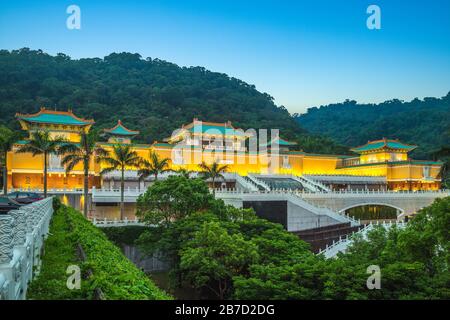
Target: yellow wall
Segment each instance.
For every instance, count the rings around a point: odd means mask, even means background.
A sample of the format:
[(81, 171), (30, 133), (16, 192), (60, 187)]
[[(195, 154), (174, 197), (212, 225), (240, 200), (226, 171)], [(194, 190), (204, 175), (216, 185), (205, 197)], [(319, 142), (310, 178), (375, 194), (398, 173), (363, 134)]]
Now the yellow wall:
[(336, 174), (336, 170), (337, 164), (339, 160), (337, 157), (331, 157), (313, 156), (305, 155), (303, 159), (303, 174)]
[[(308, 174), (318, 175), (322, 174), (335, 175), (383, 176), (398, 189), (408, 188), (427, 189), (434, 189), (439, 187), (439, 182), (431, 180), (423, 181), (423, 169), (424, 165), (412, 163), (399, 164), (395, 165), (388, 162), (393, 159), (390, 152), (381, 152), (370, 155), (361, 155), (360, 162), (375, 161), (384, 163), (370, 165), (341, 167), (342, 160), (338, 156), (326, 155), (316, 155), (300, 152), (282, 153), (278, 155), (274, 155), (269, 158), (251, 153), (234, 153), (230, 154), (219, 152), (202, 151), (198, 149), (180, 149), (183, 165), (172, 163), (177, 147), (164, 146), (134, 145), (133, 147), (140, 157), (148, 159), (150, 150), (154, 151), (162, 158), (167, 158), (171, 159), (169, 163), (171, 168), (175, 170), (181, 168), (194, 171), (198, 170), (198, 164), (202, 162), (211, 163), (218, 160), (223, 164), (229, 164), (229, 172), (234, 172), (244, 175), (251, 173), (293, 174), (297, 175)], [(8, 169), (10, 184), (14, 187), (42, 187), (43, 156), (39, 155), (34, 157), (30, 154), (20, 154), (13, 151), (8, 153)], [(81, 188), (83, 184), (79, 177), (83, 174), (83, 163), (79, 163), (68, 177), (64, 178), (64, 172), (49, 174), (49, 188)], [(95, 175), (90, 181), (91, 185), (100, 186), (99, 172), (108, 165), (103, 163), (99, 164), (92, 158), (90, 165), (90, 174)], [(432, 165), (430, 169), (430, 177), (436, 178), (440, 170), (440, 165)], [(73, 142), (79, 141), (79, 134), (75, 132), (66, 132), (68, 139)], [(396, 161), (407, 159), (407, 153), (395, 153)], [(111, 144), (102, 143), (102, 147), (109, 151), (113, 150)], [(411, 180), (415, 181), (415, 185), (411, 188)], [(60, 135), (56, 131), (54, 135)], [(137, 168), (126, 168), (132, 170)], [(283, 159), (287, 156), (287, 161)]]
[(395, 161), (403, 161), (408, 160), (408, 156), (407, 153), (401, 152), (378, 152), (374, 153), (362, 154), (360, 157), (360, 162), (361, 164), (372, 163), (376, 163), (388, 161), (388, 162)]

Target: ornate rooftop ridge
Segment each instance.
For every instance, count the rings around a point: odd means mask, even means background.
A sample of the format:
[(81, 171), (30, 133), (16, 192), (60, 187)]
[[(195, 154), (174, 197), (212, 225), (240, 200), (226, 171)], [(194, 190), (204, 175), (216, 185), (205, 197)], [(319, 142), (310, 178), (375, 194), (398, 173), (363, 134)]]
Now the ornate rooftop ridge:
[(359, 152), (371, 151), (381, 149), (387, 148), (392, 149), (401, 149), (409, 151), (411, 151), (418, 147), (415, 145), (411, 145), (400, 142), (398, 139), (390, 139), (384, 138), (382, 139), (372, 141), (368, 141), (366, 144), (350, 149), (353, 151), (358, 153)]
[(91, 125), (95, 123), (93, 119), (85, 119), (78, 117), (73, 113), (71, 109), (67, 111), (48, 110), (44, 107), (42, 107), (39, 112), (32, 114), (26, 114), (16, 113), (16, 117), (20, 120), (28, 122), (37, 123), (53, 123), (69, 125), (79, 125), (83, 126), (87, 125)]
[(117, 124), (112, 128), (108, 129), (104, 129), (104, 132), (115, 135), (124, 135), (126, 136), (137, 135), (141, 132), (137, 131), (131, 130), (127, 128), (122, 124), (121, 120), (118, 120)]

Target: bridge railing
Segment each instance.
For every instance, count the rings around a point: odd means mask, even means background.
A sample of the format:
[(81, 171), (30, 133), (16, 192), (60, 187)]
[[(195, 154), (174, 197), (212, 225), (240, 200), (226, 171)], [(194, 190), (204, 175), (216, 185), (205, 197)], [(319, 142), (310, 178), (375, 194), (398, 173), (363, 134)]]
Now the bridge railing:
[(96, 226), (101, 228), (102, 227), (111, 227), (132, 226), (144, 226), (145, 224), (146, 223), (140, 221), (137, 217), (133, 219), (129, 219), (126, 217), (122, 220), (115, 218), (117, 219), (109, 219), (105, 218), (99, 219), (95, 217), (89, 217), (89, 220)]
[[(64, 194), (71, 193), (80, 194), (84, 193), (82, 188), (50, 188), (46, 190), (48, 194)], [(45, 191), (41, 188), (10, 188), (8, 192), (8, 193), (15, 192), (31, 192), (41, 194)], [(91, 193), (91, 190), (89, 190), (89, 193)]]
[(47, 236), (49, 228), (49, 224), (53, 213), (52, 199), (51, 197), (22, 207), (18, 210), (13, 210), (6, 214), (0, 215), (0, 300), (22, 300), (26, 298), (26, 294), (29, 282), (40, 272), (41, 262), (41, 255), (44, 241)]
[(387, 222), (381, 221), (383, 222), (378, 222), (372, 223), (372, 222), (364, 226), (363, 228), (356, 232), (349, 234), (344, 237), (340, 237), (338, 241), (334, 241), (330, 246), (327, 245), (325, 249), (320, 250), (319, 254), (317, 255), (324, 254), (325, 258), (331, 258), (336, 256), (340, 252), (345, 252), (352, 242), (356, 234), (360, 234), (365, 239), (369, 231), (373, 230), (374, 226), (380, 225), (387, 229), (391, 228), (395, 225), (399, 228), (403, 228), (406, 226), (406, 222), (393, 222), (391, 221)]

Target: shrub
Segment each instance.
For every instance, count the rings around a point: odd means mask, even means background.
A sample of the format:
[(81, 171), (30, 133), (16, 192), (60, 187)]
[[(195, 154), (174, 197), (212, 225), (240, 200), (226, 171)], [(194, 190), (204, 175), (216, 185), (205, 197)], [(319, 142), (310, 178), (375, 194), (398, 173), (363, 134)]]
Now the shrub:
[[(31, 283), (28, 294), (28, 299), (50, 299), (54, 300), (67, 299), (92, 299), (96, 288), (101, 289), (105, 299), (119, 300), (172, 299), (169, 295), (157, 287), (150, 279), (122, 254), (119, 248), (109, 241), (103, 232), (97, 228), (84, 218), (81, 213), (54, 200), (54, 204), (59, 209), (54, 213), (50, 229), (50, 235), (45, 243), (45, 253), (43, 257), (41, 274)], [(66, 285), (67, 277), (66, 270), (69, 265), (79, 265), (84, 276), (89, 268), (93, 272), (89, 277), (81, 280), (81, 290), (69, 290)], [(76, 252), (78, 243), (81, 245), (86, 255), (86, 260), (81, 262)]]
[(88, 280), (88, 291), (93, 292), (95, 288), (100, 288), (106, 299), (120, 300), (123, 299), (129, 300), (158, 299), (171, 299), (171, 297), (155, 285), (148, 277), (123, 255), (119, 248), (109, 241), (104, 233), (88, 221), (77, 211), (72, 208), (64, 207), (69, 221), (73, 229), (72, 233), (84, 250), (86, 255), (85, 266), (91, 269), (93, 273)]

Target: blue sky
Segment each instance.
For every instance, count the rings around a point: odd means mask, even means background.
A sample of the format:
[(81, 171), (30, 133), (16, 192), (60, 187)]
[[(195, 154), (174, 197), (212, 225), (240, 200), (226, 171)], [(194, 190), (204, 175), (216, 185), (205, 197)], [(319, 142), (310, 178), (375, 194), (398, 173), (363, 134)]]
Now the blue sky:
[[(203, 66), (213, 71), (223, 72), (255, 85), (257, 89), (273, 96), (277, 104), (286, 106), (290, 112), (304, 112), (307, 107), (353, 99), (362, 102), (379, 102), (394, 98), (409, 100), (415, 97), (442, 96), (450, 92), (450, 0), (436, 0), (429, 1), (379, 0), (317, 0), (313, 1), (225, 0), (95, 1), (91, 0), (55, 1), (46, 0), (34, 1), (17, 0), (11, 1), (0, 0), (0, 48), (9, 50), (24, 47), (43, 50), (51, 54), (63, 52), (74, 58), (89, 57), (102, 57), (114, 51), (136, 52), (145, 57), (159, 58), (185, 66)], [(366, 26), (366, 9), (371, 3), (381, 7), (381, 30), (369, 30)], [(81, 30), (66, 29), (67, 8), (72, 3), (81, 8)]]

